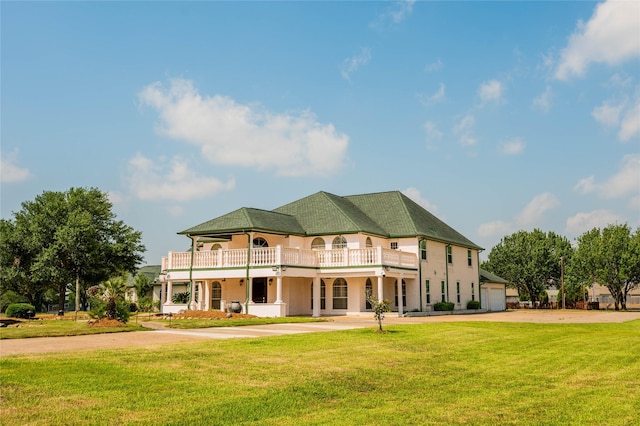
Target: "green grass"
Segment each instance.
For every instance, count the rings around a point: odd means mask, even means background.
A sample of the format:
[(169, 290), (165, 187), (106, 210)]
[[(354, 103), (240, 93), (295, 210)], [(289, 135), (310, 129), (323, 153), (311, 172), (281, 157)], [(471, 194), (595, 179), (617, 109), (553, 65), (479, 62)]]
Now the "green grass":
[(367, 329), (237, 340), (217, 340), (169, 345), (156, 349), (128, 349), (0, 358), (0, 416), (3, 424), (144, 425), (160, 424), (177, 425), (224, 424), (261, 425), (440, 425), (444, 424), (637, 425), (640, 402), (640, 320), (619, 324), (433, 323), (384, 327), (389, 331), (383, 335)]
[(185, 329), (204, 328), (221, 327), (244, 326), (250, 326), (270, 324), (294, 323), (323, 322), (327, 320), (319, 318), (299, 317), (262, 318), (241, 318), (219, 319), (183, 319), (163, 320), (153, 320), (153, 322), (162, 323), (168, 328)]
[(147, 330), (139, 324), (130, 322), (124, 327), (92, 327), (88, 326), (86, 321), (74, 321), (71, 319), (63, 320), (24, 320), (19, 322), (17, 327), (0, 328), (0, 339), (10, 339), (40, 337), (50, 337), (71, 336), (91, 334), (97, 334)]

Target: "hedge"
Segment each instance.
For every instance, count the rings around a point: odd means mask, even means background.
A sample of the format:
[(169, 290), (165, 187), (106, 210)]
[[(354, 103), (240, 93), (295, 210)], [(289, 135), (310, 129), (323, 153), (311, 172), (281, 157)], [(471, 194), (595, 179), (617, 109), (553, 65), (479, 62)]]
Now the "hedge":
[(5, 313), (8, 318), (33, 318), (35, 315), (35, 308), (33, 305), (26, 303), (15, 303), (17, 304), (12, 304), (8, 306)]

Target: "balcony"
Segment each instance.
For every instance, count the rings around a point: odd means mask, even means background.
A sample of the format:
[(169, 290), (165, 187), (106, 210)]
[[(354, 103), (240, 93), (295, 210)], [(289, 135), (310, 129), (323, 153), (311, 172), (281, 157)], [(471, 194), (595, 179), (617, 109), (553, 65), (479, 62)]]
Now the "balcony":
[[(251, 248), (249, 255), (249, 267), (265, 267), (279, 265), (295, 266), (320, 269), (325, 268), (375, 266), (383, 266), (417, 269), (418, 265), (417, 254), (378, 247), (350, 249), (312, 250), (277, 246), (265, 248)], [(245, 268), (247, 264), (248, 249), (223, 249), (210, 251), (197, 251), (193, 253), (193, 269), (222, 269)], [(192, 252), (169, 252), (168, 257), (162, 257), (162, 270), (191, 270)]]

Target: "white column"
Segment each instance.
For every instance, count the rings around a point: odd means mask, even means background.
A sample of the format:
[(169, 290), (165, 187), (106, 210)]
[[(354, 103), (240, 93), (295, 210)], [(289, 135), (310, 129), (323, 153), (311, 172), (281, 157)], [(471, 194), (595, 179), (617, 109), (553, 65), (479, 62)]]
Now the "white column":
[(321, 280), (318, 276), (313, 279), (313, 302), (312, 317), (320, 317), (321, 297)]
[(402, 280), (402, 276), (401, 274), (397, 281), (398, 304), (398, 317), (402, 317), (403, 315), (403, 305)]
[(196, 285), (198, 288), (198, 305), (200, 310), (204, 310), (203, 298), (204, 294), (203, 283), (202, 281), (196, 284)]
[(167, 281), (167, 288), (166, 295), (165, 304), (170, 304), (172, 303), (171, 299), (172, 295), (172, 283), (171, 281)]
[(283, 282), (281, 274), (278, 274), (276, 278), (277, 279), (276, 294), (276, 299), (275, 304), (281, 304), (283, 303), (282, 296), (282, 282)]
[(204, 304), (202, 307), (203, 310), (209, 310), (209, 308), (211, 297), (210, 288), (211, 290), (211, 282), (208, 282), (204, 284), (205, 295), (204, 296)]
[(250, 277), (247, 281), (246, 279), (245, 285), (249, 286), (248, 289), (248, 302), (249, 304), (253, 304), (254, 302), (253, 303), (252, 290), (251, 279)]
[(378, 301), (381, 302), (382, 302), (383, 298), (383, 285), (384, 277), (379, 275), (377, 278), (378, 278), (377, 286), (378, 292)]

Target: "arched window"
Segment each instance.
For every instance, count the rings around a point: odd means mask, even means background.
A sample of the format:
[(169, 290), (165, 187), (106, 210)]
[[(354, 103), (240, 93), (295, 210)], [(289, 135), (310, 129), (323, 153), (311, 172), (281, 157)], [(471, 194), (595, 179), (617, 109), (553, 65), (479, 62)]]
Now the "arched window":
[(348, 288), (346, 280), (342, 278), (338, 278), (334, 280), (333, 287), (333, 309), (347, 310), (348, 292)]
[(211, 248), (212, 252), (214, 250), (218, 250), (222, 249), (222, 246), (220, 244), (216, 243), (212, 245)]
[[(320, 301), (320, 309), (324, 311), (326, 304), (326, 300), (325, 296), (326, 292), (326, 287), (325, 283), (322, 279), (320, 285), (320, 294), (321, 292)], [(311, 283), (311, 309), (313, 309), (313, 283)]]
[(216, 281), (214, 281), (211, 286), (212, 286), (211, 297), (211, 309), (215, 309), (219, 310), (221, 307), (221, 303), (222, 293), (221, 286), (220, 282)]
[(341, 236), (338, 236), (333, 239), (332, 245), (332, 249), (342, 249), (347, 247), (347, 242), (345, 237)]
[(253, 248), (265, 248), (269, 246), (267, 241), (263, 238), (262, 237), (258, 237), (253, 239)]
[[(367, 278), (365, 286), (365, 294), (367, 298), (369, 297), (373, 297), (373, 289), (372, 282), (370, 278)], [(372, 309), (372, 305), (370, 304), (369, 300), (366, 300), (366, 304), (365, 308), (366, 310), (370, 310)]]
[(326, 249), (326, 245), (324, 239), (319, 237), (315, 237), (317, 238), (314, 238), (311, 244), (311, 249), (320, 250), (324, 250)]
[(365, 243), (366, 248), (370, 248), (373, 247), (371, 238), (369, 237), (367, 237)]
[[(404, 307), (408, 306), (406, 304), (406, 283), (404, 279), (402, 281), (402, 306)], [(395, 298), (395, 305), (398, 306), (398, 292), (397, 279), (394, 284)]]

